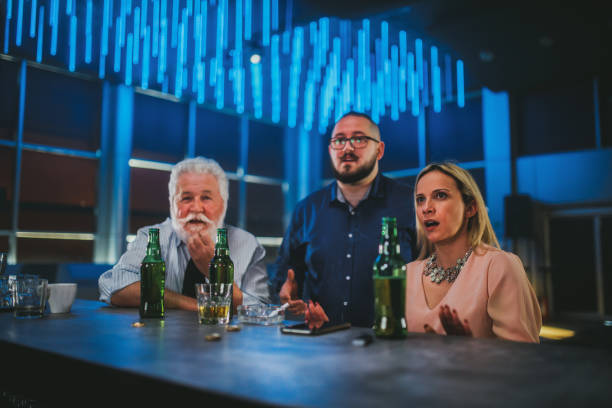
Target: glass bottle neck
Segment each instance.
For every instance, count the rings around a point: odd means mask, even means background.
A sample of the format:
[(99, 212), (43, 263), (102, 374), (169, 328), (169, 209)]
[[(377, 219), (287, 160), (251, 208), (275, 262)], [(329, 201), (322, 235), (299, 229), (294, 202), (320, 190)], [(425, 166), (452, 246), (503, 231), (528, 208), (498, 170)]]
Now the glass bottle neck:
[(217, 231), (215, 247), (215, 256), (229, 256), (229, 249), (227, 239), (227, 228), (218, 228)]
[(149, 232), (148, 243), (146, 251), (146, 258), (161, 259), (161, 250), (159, 242), (159, 229), (150, 229)]
[(400, 254), (399, 240), (398, 239), (397, 228), (395, 224), (390, 224), (384, 223), (382, 228), (382, 232), (379, 247), (379, 254), (387, 256), (394, 256)]
[(216, 245), (215, 250), (215, 256), (224, 257), (229, 257), (229, 248), (225, 247), (217, 247)]
[(160, 245), (153, 245), (149, 244), (147, 248), (146, 254), (147, 256), (156, 257), (154, 258), (160, 257), (161, 252), (159, 246)]

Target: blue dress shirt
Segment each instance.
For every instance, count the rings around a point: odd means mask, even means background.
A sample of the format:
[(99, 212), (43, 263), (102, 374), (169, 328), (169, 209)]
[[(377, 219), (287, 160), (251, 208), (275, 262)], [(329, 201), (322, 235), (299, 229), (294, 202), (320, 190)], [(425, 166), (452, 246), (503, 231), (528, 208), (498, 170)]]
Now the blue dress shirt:
[(378, 173), (366, 197), (354, 209), (337, 194), (337, 182), (333, 182), (324, 188), (313, 193), (297, 204), (280, 248), (277, 260), (269, 269), (272, 286), (278, 292), (286, 279), (288, 268), (295, 270), (299, 296), (305, 299), (319, 302), (332, 322), (349, 322), (355, 326), (371, 327), (374, 320), (374, 299), (372, 273), (373, 264), (378, 254), (382, 217), (388, 216), (397, 217), (401, 254), (405, 261), (409, 262), (413, 259), (414, 247), (414, 214), (412, 189)]

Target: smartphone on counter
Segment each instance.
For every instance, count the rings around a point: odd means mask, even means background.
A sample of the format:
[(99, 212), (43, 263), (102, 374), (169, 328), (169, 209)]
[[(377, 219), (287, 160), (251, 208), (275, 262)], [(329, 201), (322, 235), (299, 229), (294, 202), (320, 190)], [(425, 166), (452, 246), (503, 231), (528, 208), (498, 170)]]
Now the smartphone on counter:
[(309, 329), (306, 323), (301, 323), (293, 325), (285, 326), (281, 327), (281, 332), (286, 334), (308, 335), (313, 336), (320, 335), (350, 328), (351, 326), (349, 321), (344, 323), (336, 324), (326, 323), (318, 329)]

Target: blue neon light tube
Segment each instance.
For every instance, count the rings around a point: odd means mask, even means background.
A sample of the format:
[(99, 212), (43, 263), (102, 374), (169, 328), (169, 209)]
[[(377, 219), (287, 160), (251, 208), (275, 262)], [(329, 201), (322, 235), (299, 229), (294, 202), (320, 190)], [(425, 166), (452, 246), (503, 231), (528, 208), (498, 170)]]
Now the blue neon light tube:
[(36, 22), (37, 6), (37, 1), (35, 0), (31, 0), (31, 4), (30, 25), (30, 29), (29, 34), (30, 38), (34, 38), (36, 34), (37, 20)]
[(23, 15), (23, 11), (24, 3), (23, 5), (24, 0), (19, 0), (18, 5), (17, 23), (16, 32), (16, 44), (17, 46), (21, 46), (22, 42), (22, 37)]
[(86, 13), (86, 34), (85, 57), (85, 61), (87, 64), (91, 63), (92, 57), (92, 0), (87, 0)]
[(40, 9), (39, 13), (38, 26), (37, 49), (36, 56), (36, 60), (39, 64), (42, 60), (43, 44), (43, 37), (44, 31), (43, 33), (44, 23), (44, 6), (41, 6)]
[(70, 17), (70, 35), (69, 58), (69, 69), (71, 72), (75, 72), (76, 58), (76, 42), (77, 22), (77, 18), (75, 14)]
[(133, 63), (138, 65), (139, 61), (139, 46), (140, 40), (139, 42), (140, 34), (140, 8), (136, 7), (134, 10), (133, 27)]
[(147, 25), (145, 28), (145, 36), (143, 46), (142, 68), (141, 81), (141, 87), (144, 89), (148, 89), (149, 80), (150, 58), (150, 46), (151, 38), (150, 29)]
[(456, 64), (457, 74), (457, 104), (460, 108), (465, 106), (464, 81), (464, 66), (462, 60), (457, 60)]

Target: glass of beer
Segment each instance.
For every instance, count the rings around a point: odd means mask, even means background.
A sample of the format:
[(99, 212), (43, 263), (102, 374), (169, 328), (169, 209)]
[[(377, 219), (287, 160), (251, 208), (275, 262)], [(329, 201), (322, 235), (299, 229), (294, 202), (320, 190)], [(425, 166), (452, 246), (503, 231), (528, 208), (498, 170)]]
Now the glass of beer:
[(195, 285), (198, 308), (198, 315), (200, 324), (213, 325), (225, 325), (229, 323), (230, 317), (230, 311), (232, 296), (232, 284), (218, 283), (204, 283)]

